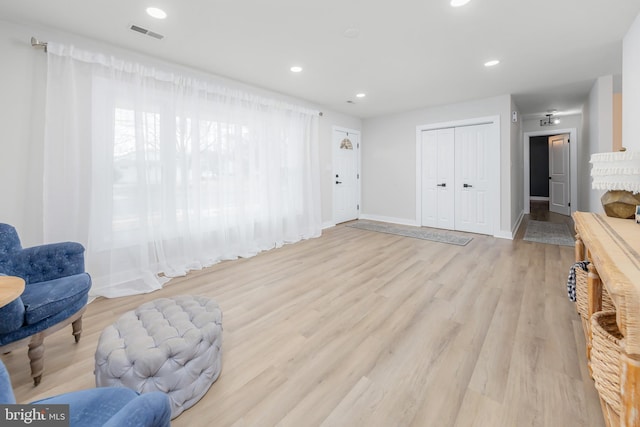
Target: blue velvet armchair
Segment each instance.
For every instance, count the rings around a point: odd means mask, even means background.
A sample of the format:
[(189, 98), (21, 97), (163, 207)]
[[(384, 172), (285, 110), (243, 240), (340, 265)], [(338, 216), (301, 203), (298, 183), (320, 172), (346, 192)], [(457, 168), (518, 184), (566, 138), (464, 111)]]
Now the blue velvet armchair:
[[(139, 395), (131, 389), (115, 387), (105, 387), (68, 393), (34, 402), (31, 404), (42, 404), (46, 405), (61, 404), (69, 405), (69, 427), (170, 427), (171, 410), (168, 396), (160, 392), (152, 392)], [(4, 364), (0, 361), (0, 404), (16, 404), (9, 376)], [(2, 414), (0, 414), (0, 426), (3, 420)]]
[(18, 235), (14, 227), (7, 224), (0, 224), (0, 274), (19, 277), (25, 280), (25, 289), (21, 296), (0, 309), (0, 353), (5, 353), (28, 343), (32, 378), (36, 387), (40, 382), (44, 368), (44, 338), (71, 323), (75, 342), (79, 341), (82, 330), (82, 315), (86, 307), (92, 278), (84, 271), (84, 249), (81, 244), (73, 242), (56, 243), (27, 248), (22, 248)]

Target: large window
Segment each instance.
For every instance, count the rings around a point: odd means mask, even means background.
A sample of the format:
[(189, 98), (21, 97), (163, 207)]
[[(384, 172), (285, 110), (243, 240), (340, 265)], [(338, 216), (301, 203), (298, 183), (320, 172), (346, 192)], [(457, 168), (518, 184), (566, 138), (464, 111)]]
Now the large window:
[[(317, 115), (314, 111), (201, 80), (55, 44), (49, 46), (49, 71), (47, 121), (45, 165), (47, 175), (60, 177), (45, 186), (45, 229), (87, 243), (88, 267), (94, 278), (94, 295), (114, 296), (157, 289), (167, 278), (226, 259), (253, 255), (260, 251), (320, 234), (316, 125)], [(57, 199), (66, 201), (62, 207)]]

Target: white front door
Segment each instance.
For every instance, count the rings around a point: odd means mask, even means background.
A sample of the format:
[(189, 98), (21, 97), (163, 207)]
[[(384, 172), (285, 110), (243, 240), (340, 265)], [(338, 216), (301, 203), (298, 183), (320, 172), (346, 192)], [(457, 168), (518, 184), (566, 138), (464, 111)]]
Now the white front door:
[(548, 140), (549, 146), (549, 211), (565, 215), (570, 215), (569, 194), (569, 134), (550, 136)]
[(454, 229), (454, 134), (454, 128), (435, 130), (423, 131), (421, 152), (422, 158), (422, 226), (450, 229)]
[(334, 209), (334, 221), (336, 224), (356, 219), (358, 218), (359, 210), (359, 170), (358, 166), (359, 158), (358, 154), (359, 150), (360, 136), (359, 132), (339, 129), (333, 129), (333, 165)]
[(491, 150), (491, 124), (459, 127), (455, 128), (455, 226), (456, 230), (485, 234), (493, 234), (492, 221), (490, 215), (491, 173), (489, 169), (490, 161), (488, 157)]

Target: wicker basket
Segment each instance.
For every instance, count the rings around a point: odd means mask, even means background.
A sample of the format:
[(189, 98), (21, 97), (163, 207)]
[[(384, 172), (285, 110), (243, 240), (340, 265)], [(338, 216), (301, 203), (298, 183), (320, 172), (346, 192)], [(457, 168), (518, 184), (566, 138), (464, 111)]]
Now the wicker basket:
[(616, 324), (616, 313), (612, 311), (602, 311), (593, 314), (591, 320), (592, 338), (591, 365), (595, 386), (598, 391), (603, 402), (603, 413), (608, 420), (607, 425), (613, 426), (618, 425), (621, 406), (620, 385), (620, 340), (623, 338)]
[[(587, 284), (588, 272), (576, 266), (575, 270), (576, 280), (576, 307), (578, 312), (582, 318), (588, 321), (588, 311), (589, 307), (588, 302), (588, 288)], [(604, 286), (602, 289), (602, 311), (616, 311), (615, 306), (608, 292)]]

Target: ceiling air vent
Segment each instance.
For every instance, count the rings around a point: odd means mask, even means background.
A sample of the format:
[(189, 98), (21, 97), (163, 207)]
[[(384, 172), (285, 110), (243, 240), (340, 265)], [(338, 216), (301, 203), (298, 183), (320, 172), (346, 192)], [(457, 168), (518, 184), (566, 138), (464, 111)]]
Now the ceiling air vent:
[(154, 32), (142, 27), (134, 25), (131, 25), (130, 29), (139, 33), (144, 34), (157, 39), (160, 40), (164, 38), (164, 36), (160, 34)]

